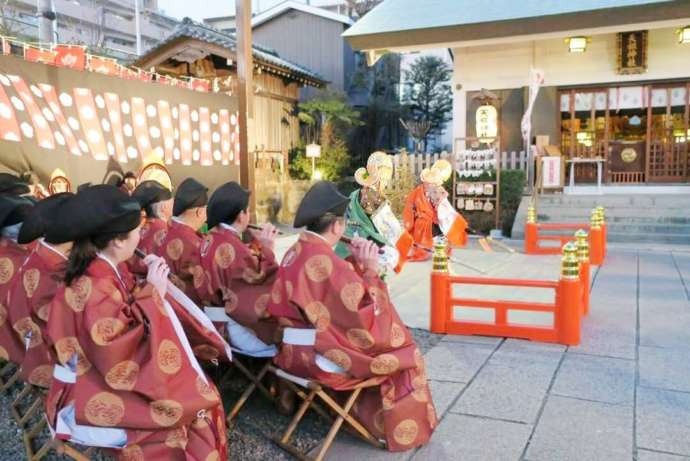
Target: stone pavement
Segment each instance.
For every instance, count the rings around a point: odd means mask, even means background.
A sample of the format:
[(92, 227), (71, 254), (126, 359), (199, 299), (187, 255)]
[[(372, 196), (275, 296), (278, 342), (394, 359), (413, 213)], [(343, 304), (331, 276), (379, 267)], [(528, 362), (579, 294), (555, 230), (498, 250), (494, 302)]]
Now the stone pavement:
[[(588, 461), (601, 460), (678, 461), (690, 459), (690, 253), (682, 251), (638, 251), (610, 248), (606, 262), (593, 278), (591, 312), (583, 323), (582, 344), (576, 348), (500, 338), (446, 336), (425, 355), (434, 400), (441, 422), (429, 444), (419, 450), (403, 453), (392, 453), (371, 449), (347, 435), (340, 436), (329, 454), (330, 460), (473, 460)], [(398, 308), (428, 312), (428, 299), (414, 291), (428, 284), (428, 276), (415, 271), (402, 284), (415, 288), (406, 293), (392, 282)], [(554, 274), (553, 264), (536, 259), (530, 263), (521, 255), (516, 255), (510, 265), (524, 274)]]

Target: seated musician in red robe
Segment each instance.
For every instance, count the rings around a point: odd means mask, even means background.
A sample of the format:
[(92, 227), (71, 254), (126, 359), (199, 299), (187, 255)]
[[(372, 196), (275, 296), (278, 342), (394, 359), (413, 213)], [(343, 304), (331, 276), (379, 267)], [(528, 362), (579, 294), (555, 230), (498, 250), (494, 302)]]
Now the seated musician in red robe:
[(424, 169), (420, 174), (421, 183), (407, 197), (403, 213), (403, 224), (406, 230), (413, 236), (415, 243), (412, 254), (408, 259), (412, 261), (421, 261), (428, 260), (431, 256), (430, 250), (433, 246), (433, 238), (440, 235), (445, 235), (451, 245), (458, 246), (464, 246), (467, 241), (466, 231), (467, 223), (461, 215), (455, 211), (448, 201), (448, 194), (442, 184), (452, 175), (452, 168), (449, 162), (440, 159), (429, 169)]
[(378, 248), (375, 243), (359, 238), (354, 238), (351, 249), (355, 264), (338, 257), (333, 249), (344, 233), (346, 226), (344, 215), (349, 199), (338, 192), (333, 182), (318, 182), (308, 191), (298, 209), (294, 226), (307, 228), (283, 259), (271, 295), (269, 311), (285, 327), (279, 353), (274, 360), (279, 367), (294, 375), (317, 381), (334, 390), (349, 390), (362, 386), (367, 387), (354, 406), (356, 418), (376, 437), (385, 439), (390, 451), (408, 450), (427, 443), (438, 422), (426, 378), (424, 360), (409, 331), (403, 324), (390, 300), (386, 284), (378, 277)]
[[(58, 359), (46, 404), (46, 414), (56, 437), (87, 445), (114, 449), (119, 460), (144, 459), (148, 461), (227, 459), (225, 418), (219, 394), (209, 377), (205, 374), (192, 351), (197, 344), (187, 332), (190, 318), (179, 315), (189, 300), (167, 280), (169, 270), (163, 259), (153, 255), (146, 256), (147, 280), (138, 288), (123, 263), (132, 256), (139, 242), (141, 215), (139, 204), (125, 193), (110, 185), (98, 185), (83, 190), (62, 211), (79, 224), (68, 262), (64, 286), (59, 289), (51, 305), (47, 333)], [(197, 315), (198, 338), (207, 341), (205, 345), (226, 351), (230, 350), (201, 313)], [(185, 311), (193, 318), (196, 308)]]
[[(160, 246), (164, 238), (168, 228), (168, 222), (172, 214), (172, 209), (173, 203), (172, 194), (170, 190), (156, 181), (152, 180), (148, 180), (139, 184), (132, 194), (132, 198), (136, 200), (140, 205), (145, 215), (145, 220), (141, 229), (141, 237), (138, 248), (145, 254), (154, 254)], [(134, 257), (127, 263), (130, 270), (134, 274), (142, 277), (146, 277), (146, 266), (138, 258)]]
[[(0, 360), (4, 360), (19, 364), (23, 361), (25, 350), (25, 345), (14, 332), (12, 324), (8, 319), (9, 311), (13, 307), (7, 301), (12, 282), (30, 253), (27, 247), (16, 242), (23, 222), (33, 206), (33, 202), (23, 197), (3, 194), (0, 198), (0, 311), (0, 319), (4, 320), (0, 324)], [(4, 184), (8, 185), (11, 179)], [(29, 188), (25, 186), (27, 193)]]
[(70, 216), (62, 213), (65, 205), (74, 198), (74, 194), (67, 192), (55, 194), (37, 203), (23, 223), (18, 236), (18, 243), (25, 244), (36, 242), (35, 250), (29, 255), (11, 284), (8, 303), (11, 307), (9, 312), (8, 321), (13, 327), (21, 343), (25, 345), (25, 355), (21, 364), (21, 376), (28, 383), (45, 388), (49, 387), (52, 378), (55, 359), (46, 340), (46, 329), (51, 303), (64, 278), (67, 260), (75, 235), (80, 223), (70, 220)]
[(197, 290), (203, 289), (205, 281), (204, 273), (200, 259), (200, 247), (203, 237), (199, 230), (207, 220), (206, 206), (208, 201), (208, 188), (192, 178), (187, 178), (178, 187), (174, 198), (173, 213), (165, 236), (155, 252), (158, 256), (164, 257), (174, 276), (174, 283), (191, 299), (198, 304), (200, 300)]
[(235, 182), (229, 182), (218, 188), (212, 195), (208, 204), (208, 225), (210, 230), (201, 248), (201, 264), (205, 273), (207, 285), (200, 293), (204, 306), (222, 306), (228, 317), (228, 336), (233, 345), (245, 351), (255, 353), (265, 352), (268, 357), (276, 353), (273, 344), (277, 341), (277, 323), (268, 317), (267, 307), (274, 278), (278, 268), (273, 249), (277, 230), (270, 224), (264, 225), (262, 231), (251, 231), (251, 240), (246, 244), (241, 237), (249, 226), (249, 192)]

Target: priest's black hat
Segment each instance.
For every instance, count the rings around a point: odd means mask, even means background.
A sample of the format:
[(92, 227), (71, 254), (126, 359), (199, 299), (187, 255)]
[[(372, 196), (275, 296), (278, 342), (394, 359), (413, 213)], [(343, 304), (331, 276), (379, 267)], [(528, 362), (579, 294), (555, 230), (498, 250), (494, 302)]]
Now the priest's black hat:
[(213, 193), (208, 202), (207, 215), (208, 228), (210, 229), (221, 223), (233, 224), (240, 212), (248, 208), (250, 192), (242, 187), (236, 182), (232, 181), (222, 185)]
[[(79, 192), (73, 199), (68, 201), (60, 207), (60, 213), (66, 219), (60, 219), (51, 224), (51, 231), (61, 235), (72, 231), (73, 241), (96, 236), (121, 234), (129, 232), (141, 224), (141, 207), (137, 201), (114, 186), (108, 185), (94, 185)], [(76, 227), (73, 223), (79, 223)]]
[(193, 178), (187, 178), (178, 186), (175, 196), (173, 208), (173, 215), (178, 216), (188, 209), (202, 207), (208, 204), (208, 188)]
[(0, 195), (0, 227), (8, 227), (23, 222), (33, 207), (33, 203), (24, 197), (12, 195)]
[(16, 241), (21, 244), (26, 244), (44, 236), (47, 243), (60, 244), (74, 240), (73, 236), (79, 224), (71, 220), (73, 226), (55, 226), (58, 220), (69, 219), (61, 211), (61, 206), (76, 195), (72, 193), (67, 192), (52, 195), (37, 203), (28, 214), (22, 225)]
[(147, 180), (138, 185), (132, 194), (132, 198), (138, 201), (142, 209), (146, 208), (155, 203), (162, 201), (168, 200), (173, 197), (171, 191), (156, 181), (152, 180)]
[(347, 208), (349, 202), (349, 198), (341, 194), (334, 183), (327, 181), (319, 181), (311, 187), (302, 200), (299, 206), (295, 217), (294, 224), (295, 228), (306, 226), (314, 222), (329, 212), (337, 216), (343, 216)]
[(0, 194), (19, 195), (25, 194), (30, 192), (30, 189), (27, 183), (23, 181), (18, 177), (9, 173), (0, 173)]

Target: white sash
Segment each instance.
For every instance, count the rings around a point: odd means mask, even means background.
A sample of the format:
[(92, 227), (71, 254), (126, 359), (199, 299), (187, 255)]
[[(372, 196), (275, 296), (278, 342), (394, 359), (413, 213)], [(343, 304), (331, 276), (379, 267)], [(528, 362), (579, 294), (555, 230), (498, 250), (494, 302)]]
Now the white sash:
[(444, 235), (448, 235), (454, 223), (458, 216), (457, 212), (446, 198), (440, 202), (436, 209), (439, 225), (440, 228)]

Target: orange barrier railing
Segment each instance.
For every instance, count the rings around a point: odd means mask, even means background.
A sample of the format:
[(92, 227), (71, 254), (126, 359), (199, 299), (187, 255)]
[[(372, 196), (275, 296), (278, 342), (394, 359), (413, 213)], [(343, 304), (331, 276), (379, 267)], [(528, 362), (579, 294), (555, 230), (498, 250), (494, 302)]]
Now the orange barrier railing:
[[(544, 231), (562, 231), (589, 230), (590, 263), (594, 265), (602, 265), (606, 255), (606, 225), (604, 219), (604, 210), (602, 206), (592, 210), (591, 224), (583, 223), (570, 224), (556, 223), (536, 223), (536, 209), (530, 205), (527, 214), (527, 221), (525, 225), (525, 237), (524, 246), (525, 254), (540, 255), (553, 255), (561, 253), (561, 248), (567, 243), (575, 240), (574, 234), (545, 234)], [(539, 243), (548, 241), (559, 241), (559, 246), (543, 246)]]
[[(579, 233), (577, 243), (567, 243), (563, 250), (561, 275), (558, 281), (456, 276), (449, 275), (447, 257), (444, 243), (435, 244), (434, 261), (434, 269), (431, 275), (431, 309), (430, 330), (434, 333), (511, 337), (570, 345), (579, 345), (581, 318), (589, 311), (589, 262), (585, 259), (587, 255), (587, 234)], [(470, 298), (466, 296), (455, 297), (453, 293), (453, 285), (492, 286), (550, 289), (554, 291), (554, 303)], [(529, 325), (510, 321), (509, 314), (516, 311), (521, 312), (551, 313), (553, 317), (552, 325)], [(486, 309), (493, 309), (493, 321), (455, 319), (455, 307)]]

